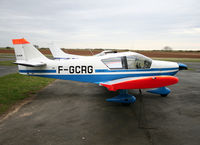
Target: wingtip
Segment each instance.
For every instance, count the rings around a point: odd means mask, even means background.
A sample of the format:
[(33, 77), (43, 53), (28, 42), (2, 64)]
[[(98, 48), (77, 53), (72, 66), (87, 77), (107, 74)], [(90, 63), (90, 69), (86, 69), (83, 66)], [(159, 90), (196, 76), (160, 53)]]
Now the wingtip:
[(27, 40), (23, 38), (21, 39), (14, 39), (12, 40), (13, 44), (13, 45), (18, 44), (29, 44), (31, 43), (27, 41)]

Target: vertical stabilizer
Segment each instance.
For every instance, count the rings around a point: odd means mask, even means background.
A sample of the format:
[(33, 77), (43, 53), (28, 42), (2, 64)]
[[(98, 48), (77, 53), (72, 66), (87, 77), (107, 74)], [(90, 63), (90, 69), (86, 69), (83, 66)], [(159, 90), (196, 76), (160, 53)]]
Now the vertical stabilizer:
[(25, 39), (23, 38), (21, 39), (14, 39), (12, 40), (14, 47), (15, 54), (16, 56), (16, 62), (14, 63), (27, 66), (41, 66), (45, 64), (44, 62), (49, 59), (47, 58), (37, 49)]
[(49, 48), (51, 49), (50, 50), (55, 60), (56, 59), (70, 59), (79, 58), (83, 58), (84, 56), (75, 55), (66, 53), (62, 50), (61, 49), (61, 48), (53, 46)]

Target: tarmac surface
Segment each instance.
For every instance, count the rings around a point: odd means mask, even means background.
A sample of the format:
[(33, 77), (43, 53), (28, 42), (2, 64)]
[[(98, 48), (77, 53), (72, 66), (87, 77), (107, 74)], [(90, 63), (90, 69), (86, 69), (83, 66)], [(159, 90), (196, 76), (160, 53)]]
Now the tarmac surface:
[(15, 66), (0, 66), (0, 77), (6, 75), (13, 73), (17, 73), (18, 72), (17, 65)]
[(143, 94), (139, 95), (138, 90), (130, 90), (129, 93), (137, 97), (136, 103), (129, 106), (125, 106), (121, 104), (106, 102), (105, 99), (117, 95), (117, 92), (109, 92), (104, 88), (97, 85), (77, 82), (57, 80), (36, 94), (35, 98), (32, 101), (21, 107), (18, 112), (14, 113), (6, 119), (0, 121), (0, 145), (41, 145), (108, 145), (191, 145), (200, 145), (200, 63), (187, 63), (191, 70), (178, 72), (179, 83), (169, 87), (172, 91), (171, 94), (166, 97), (162, 97), (158, 95), (148, 93), (143, 90)]
[[(17, 65), (15, 66), (0, 66), (0, 77), (5, 75), (13, 73), (17, 73), (18, 72)], [(15, 57), (13, 56), (9, 56), (5, 55), (3, 56), (4, 57), (0, 56), (0, 61), (14, 61), (15, 59)]]

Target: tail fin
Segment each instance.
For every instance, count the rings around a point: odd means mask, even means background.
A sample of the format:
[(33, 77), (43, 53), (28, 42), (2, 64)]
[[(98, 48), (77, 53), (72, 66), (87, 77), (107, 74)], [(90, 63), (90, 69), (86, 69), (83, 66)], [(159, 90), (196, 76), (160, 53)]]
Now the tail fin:
[(66, 58), (69, 56), (59, 48), (54, 45), (53, 45), (49, 48), (54, 58)]
[(60, 49), (62, 48), (56, 47), (54, 45), (50, 47), (50, 50), (55, 60), (56, 59), (67, 59), (78, 58), (82, 58), (83, 56), (76, 55), (65, 53), (65, 52)]
[(14, 47), (16, 57), (16, 61), (15, 63), (20, 65), (29, 66), (41, 66), (45, 65), (44, 61), (49, 59), (47, 58), (38, 50), (26, 40), (23, 38), (21, 39), (14, 39), (12, 40)]

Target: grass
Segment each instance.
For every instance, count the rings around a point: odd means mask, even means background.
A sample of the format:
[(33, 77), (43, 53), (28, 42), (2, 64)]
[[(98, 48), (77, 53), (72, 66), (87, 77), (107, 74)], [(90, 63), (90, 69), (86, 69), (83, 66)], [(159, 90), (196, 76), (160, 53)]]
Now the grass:
[(12, 63), (15, 61), (10, 60), (8, 61), (0, 61), (0, 66), (15, 66), (17, 64)]
[(169, 61), (180, 62), (200, 62), (200, 58), (154, 58), (152, 59), (159, 60)]
[(33, 94), (53, 81), (54, 79), (45, 78), (28, 76), (17, 74), (11, 74), (1, 77), (0, 78), (0, 115), (4, 113), (7, 110), (13, 105), (17, 102), (26, 98), (30, 96), (30, 94)]

